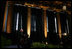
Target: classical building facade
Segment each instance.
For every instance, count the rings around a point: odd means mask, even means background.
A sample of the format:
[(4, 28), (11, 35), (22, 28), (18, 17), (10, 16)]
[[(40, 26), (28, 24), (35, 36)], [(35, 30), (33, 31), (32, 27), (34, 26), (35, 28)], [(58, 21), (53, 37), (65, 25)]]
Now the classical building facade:
[(22, 4), (18, 2), (18, 4), (16, 1), (16, 3), (12, 1), (7, 1), (6, 4), (4, 16), (3, 25), (3, 32), (7, 32), (8, 34), (13, 33), (15, 33), (15, 31), (19, 31), (17, 32), (23, 31), (23, 34), (27, 34), (28, 36), (28, 38), (30, 38), (35, 41), (41, 41), (45, 40), (50, 42), (54, 42), (58, 40), (58, 38), (61, 39), (63, 35), (65, 36), (69, 34), (70, 32), (70, 18), (67, 18), (70, 16), (70, 12), (65, 12), (68, 10), (56, 9), (57, 8), (50, 9), (50, 7), (48, 6), (37, 5), (33, 3), (34, 4), (32, 4), (25, 2), (24, 1), (24, 5), (22, 1)]

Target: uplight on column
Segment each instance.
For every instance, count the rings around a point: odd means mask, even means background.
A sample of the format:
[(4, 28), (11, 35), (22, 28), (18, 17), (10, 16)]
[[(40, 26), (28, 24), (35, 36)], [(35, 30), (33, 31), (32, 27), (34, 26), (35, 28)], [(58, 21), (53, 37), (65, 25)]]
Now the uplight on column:
[(57, 15), (58, 23), (58, 27), (59, 37), (61, 40), (62, 36), (61, 29), (60, 17), (58, 13)]
[(8, 2), (7, 0), (6, 4), (4, 16), (3, 26), (3, 30), (5, 33), (6, 30), (7, 22), (8, 10)]
[(47, 18), (46, 13), (46, 9), (44, 9), (44, 33), (46, 39), (47, 37)]
[(28, 6), (28, 14), (27, 25), (27, 30), (28, 38), (30, 38), (31, 26), (31, 10)]

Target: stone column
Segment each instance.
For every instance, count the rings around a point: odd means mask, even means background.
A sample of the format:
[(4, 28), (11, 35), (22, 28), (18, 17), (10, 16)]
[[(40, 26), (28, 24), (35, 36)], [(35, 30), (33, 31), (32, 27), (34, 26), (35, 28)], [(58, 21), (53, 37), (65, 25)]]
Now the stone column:
[(47, 19), (46, 12), (46, 8), (42, 9), (44, 10), (44, 33), (46, 39), (47, 37)]
[(11, 29), (12, 21), (12, 14), (13, 8), (12, 7), (14, 6), (10, 5), (9, 4), (8, 12), (7, 23), (7, 33), (11, 33)]
[(61, 40), (62, 36), (61, 29), (60, 17), (59, 13), (57, 13), (57, 14), (58, 26), (59, 37)]
[(8, 2), (7, 0), (6, 5), (4, 15), (3, 26), (3, 31), (7, 31), (5, 30), (6, 24), (7, 14), (8, 6)]
[(28, 12), (27, 23), (27, 30), (28, 38), (30, 38), (31, 30), (31, 9), (32, 8), (28, 7)]

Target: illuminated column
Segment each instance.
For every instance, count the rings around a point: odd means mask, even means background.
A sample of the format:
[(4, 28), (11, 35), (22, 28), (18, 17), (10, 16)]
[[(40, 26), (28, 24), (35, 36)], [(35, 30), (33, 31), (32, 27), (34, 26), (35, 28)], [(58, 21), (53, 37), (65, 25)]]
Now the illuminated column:
[(68, 20), (66, 20), (67, 24), (67, 29), (69, 34), (69, 27)]
[(57, 13), (57, 17), (58, 23), (58, 29), (60, 40), (62, 38), (61, 27), (60, 18), (59, 13)]
[(44, 8), (44, 33), (46, 39), (47, 37), (47, 19), (46, 12), (46, 8)]
[(57, 34), (57, 21), (55, 16), (55, 30)]
[(32, 8), (28, 7), (28, 13), (27, 24), (27, 30), (28, 38), (30, 38), (31, 26), (31, 9)]
[(6, 23), (8, 11), (8, 2), (7, 0), (6, 4), (4, 16), (3, 27), (3, 31), (6, 31)]
[(8, 13), (7, 24), (7, 33), (11, 33), (11, 26), (12, 24), (11, 25), (12, 21), (12, 10), (13, 12), (12, 8), (13, 10), (12, 5), (9, 5)]
[(16, 31), (18, 31), (18, 27), (19, 19), (19, 11), (17, 14), (16, 26)]

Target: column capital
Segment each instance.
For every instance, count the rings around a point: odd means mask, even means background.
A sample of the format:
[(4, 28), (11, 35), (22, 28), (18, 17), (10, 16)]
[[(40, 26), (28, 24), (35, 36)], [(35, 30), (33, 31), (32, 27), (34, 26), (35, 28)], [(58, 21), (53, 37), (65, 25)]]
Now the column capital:
[(50, 7), (45, 7), (44, 5), (43, 10), (46, 10)]
[(43, 8), (43, 10), (47, 10), (47, 8)]

